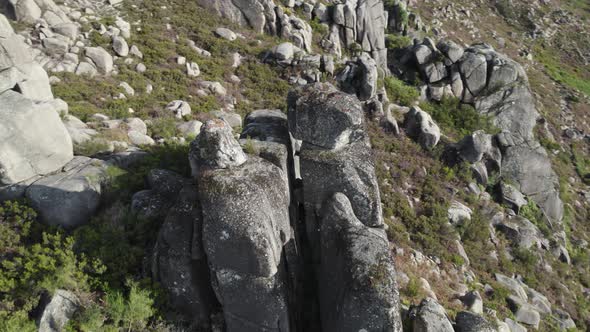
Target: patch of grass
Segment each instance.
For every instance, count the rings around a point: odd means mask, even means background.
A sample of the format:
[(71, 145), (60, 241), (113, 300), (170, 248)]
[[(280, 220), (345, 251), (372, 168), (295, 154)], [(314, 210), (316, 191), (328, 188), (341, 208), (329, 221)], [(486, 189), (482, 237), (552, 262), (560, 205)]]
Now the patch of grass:
[(583, 153), (584, 145), (583, 143), (576, 142), (572, 144), (572, 148), (573, 162), (575, 166), (576, 171), (585, 184), (590, 185), (590, 158), (587, 153), (585, 154)]
[(269, 66), (253, 60), (249, 60), (244, 63), (235, 71), (242, 81), (241, 83), (243, 95), (249, 100), (249, 104), (244, 106), (241, 110), (244, 115), (252, 110), (265, 108), (270, 109), (277, 109), (286, 110), (286, 96), (290, 88), (287, 82), (279, 77), (277, 70)]
[(387, 34), (385, 40), (387, 49), (392, 50), (398, 49), (402, 49), (412, 45), (412, 41), (409, 37), (395, 34)]
[(179, 132), (177, 128), (177, 122), (175, 118), (171, 116), (162, 117), (153, 119), (149, 127), (148, 126), (150, 136), (158, 138), (164, 138), (166, 139), (179, 136)]
[(400, 105), (405, 106), (409, 106), (413, 104), (418, 98), (420, 94), (416, 88), (412, 86), (406, 84), (402, 81), (392, 76), (384, 78), (384, 85), (387, 92), (388, 98), (393, 102)]
[(578, 90), (590, 97), (590, 72), (587, 70), (584, 71), (583, 67), (574, 67), (563, 61), (552, 47), (539, 44), (534, 47), (535, 57), (545, 68), (545, 72), (554, 80), (557, 82)]
[(74, 145), (74, 153), (75, 155), (92, 157), (101, 153), (108, 152), (110, 147), (108, 142), (106, 140), (98, 139), (91, 139), (82, 143)]
[(493, 126), (491, 118), (487, 116), (479, 114), (472, 105), (462, 104), (458, 98), (450, 97), (444, 97), (440, 103), (432, 102), (424, 102), (420, 103), (420, 107), (431, 115), (434, 121), (449, 135), (460, 138), (470, 134), (477, 130), (483, 130), (488, 133), (493, 134), (497, 133), (498, 129)]
[(525, 218), (535, 224), (543, 234), (543, 235), (547, 237), (551, 236), (552, 231), (550, 229), (548, 225), (544, 222), (545, 218), (542, 212), (535, 202), (529, 199), (527, 205), (523, 206), (519, 209), (519, 215)]

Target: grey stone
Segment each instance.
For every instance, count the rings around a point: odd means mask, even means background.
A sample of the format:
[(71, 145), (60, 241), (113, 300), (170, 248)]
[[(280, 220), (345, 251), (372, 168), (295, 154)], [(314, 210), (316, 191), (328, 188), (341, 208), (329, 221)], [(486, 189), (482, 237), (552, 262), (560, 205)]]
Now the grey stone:
[(479, 315), (469, 312), (462, 311), (457, 314), (455, 319), (456, 321), (456, 332), (495, 332), (497, 331), (493, 324), (489, 323), (486, 319)]
[(526, 301), (528, 300), (528, 297), (523, 287), (522, 286), (516, 279), (510, 278), (506, 276), (499, 273), (495, 273), (495, 277), (498, 282), (499, 283), (506, 288), (511, 291), (512, 294), (520, 298), (521, 300)]
[(127, 127), (129, 131), (136, 131), (144, 135), (147, 135), (147, 126), (145, 122), (139, 118), (134, 117), (136, 118), (129, 118), (125, 119), (125, 124)]
[(129, 55), (129, 47), (126, 41), (123, 37), (119, 36), (114, 36), (112, 40), (112, 44), (113, 50), (118, 56), (125, 57)]
[(240, 146), (233, 136), (231, 127), (224, 120), (211, 120), (201, 127), (201, 132), (195, 140), (191, 144), (189, 156), (193, 177), (206, 169), (220, 169), (229, 168), (242, 165), (246, 162), (247, 157)]
[(487, 65), (486, 58), (484, 55), (471, 52), (466, 52), (461, 60), (459, 64), (459, 68), (464, 80), (465, 86), (472, 95), (476, 96), (485, 88), (487, 80)]
[(45, 38), (42, 42), (43, 47), (44, 47), (46, 52), (51, 55), (63, 55), (68, 52), (69, 48), (69, 44), (67, 41), (57, 38)]
[(80, 307), (80, 301), (75, 294), (66, 290), (56, 289), (49, 303), (43, 308), (39, 322), (39, 332), (56, 332), (61, 331), (68, 322)]
[(401, 331), (401, 320), (399, 314), (399, 296), (396, 283), (394, 265), (390, 255), (389, 245), (383, 229), (367, 227), (356, 218), (348, 197), (341, 193), (337, 193), (324, 202), (320, 229), (321, 259), (318, 271), (318, 284), (322, 331)]
[(453, 201), (450, 206), (448, 210), (448, 217), (450, 222), (455, 225), (460, 224), (465, 221), (471, 220), (472, 210), (468, 207), (461, 203), (457, 201)]
[(505, 322), (508, 326), (510, 330), (510, 332), (527, 332), (527, 329), (518, 323), (512, 320), (512, 319), (507, 318), (506, 317)]
[(404, 126), (408, 135), (417, 140), (422, 147), (429, 149), (435, 146), (440, 141), (440, 129), (436, 123), (435, 124), (430, 115), (422, 110), (417, 106), (413, 106), (406, 115)]
[(240, 136), (240, 138), (249, 138), (256, 139), (260, 141), (267, 141), (283, 143), (284, 145), (290, 144), (290, 139), (288, 131), (287, 116), (286, 114), (279, 110), (255, 110), (247, 115), (244, 122), (244, 127)]
[(173, 202), (170, 197), (159, 192), (153, 189), (149, 189), (147, 190), (141, 190), (133, 195), (131, 201), (131, 211), (140, 218), (145, 219), (160, 219), (165, 217)]
[(88, 222), (100, 204), (101, 195), (106, 175), (106, 164), (102, 161), (85, 157), (76, 157), (67, 164), (60, 173), (45, 177), (33, 183), (26, 191), (26, 195), (32, 206), (39, 214), (43, 222), (50, 225), (57, 225), (70, 228), (79, 226)]
[(515, 319), (517, 322), (532, 326), (536, 329), (538, 329), (541, 318), (539, 312), (532, 306), (517, 296), (511, 295), (507, 300), (509, 305), (511, 309), (515, 315)]
[(52, 26), (52, 30), (56, 33), (74, 40), (78, 37), (79, 31), (79, 27), (75, 23), (67, 22), (66, 23), (62, 23), (57, 25)]
[(219, 119), (223, 120), (229, 124), (232, 128), (242, 127), (242, 119), (240, 115), (236, 113), (227, 112), (223, 111), (216, 111), (212, 114)]
[(290, 64), (293, 58), (295, 52), (295, 48), (292, 43), (288, 42), (287, 42), (277, 45), (274, 49), (274, 56), (277, 60), (279, 63)]
[(455, 63), (462, 57), (464, 53), (464, 49), (460, 46), (454, 42), (449, 40), (445, 40), (447, 41), (440, 41), (437, 45), (438, 50), (439, 50), (449, 59), (451, 63)]
[(97, 134), (96, 130), (90, 128), (83, 122), (77, 118), (71, 115), (65, 115), (63, 122), (74, 144), (78, 144), (83, 143), (90, 140)]
[(459, 149), (460, 157), (464, 160), (470, 163), (475, 163), (482, 160), (485, 154), (492, 155), (492, 136), (486, 133), (482, 130), (478, 130), (469, 135), (465, 136), (459, 143)]
[(361, 136), (363, 124), (363, 112), (358, 100), (350, 95), (340, 92), (328, 84), (317, 83), (306, 87), (299, 91), (290, 93), (289, 109), (288, 113), (290, 130), (293, 136), (319, 148), (332, 149), (337, 149), (356, 141)]
[(226, 28), (218, 28), (214, 31), (217, 36), (230, 41), (235, 41), (233, 40), (237, 39), (237, 35), (232, 31)]
[(193, 62), (191, 62), (186, 64), (186, 68), (187, 74), (189, 77), (196, 77), (200, 75), (200, 69), (197, 63)]
[(186, 102), (181, 100), (174, 100), (167, 104), (166, 109), (168, 111), (173, 112), (176, 117), (176, 118), (181, 119), (185, 116), (190, 115), (192, 112), (191, 108), (189, 103)]
[(471, 291), (461, 296), (461, 298), (460, 299), (467, 308), (468, 310), (477, 315), (479, 315), (483, 314), (483, 301), (478, 291)]
[[(206, 172), (198, 172), (199, 196), (203, 209), (203, 246), (215, 281), (213, 285), (218, 298), (221, 303), (228, 331), (259, 331), (264, 328), (273, 331), (289, 331), (289, 314), (286, 290), (286, 271), (281, 259), (284, 245), (292, 236), (289, 221), (289, 193), (282, 170), (266, 160), (251, 155), (248, 160), (228, 168), (213, 168)], [(211, 135), (211, 131), (220, 129), (211, 127), (215, 121), (206, 124), (197, 141), (215, 146), (220, 132)]]
[(196, 137), (200, 132), (200, 130), (203, 124), (202, 122), (195, 120), (190, 120), (192, 121), (185, 122), (178, 125), (177, 124), (177, 129), (186, 137)]
[(212, 93), (219, 96), (224, 96), (227, 94), (227, 90), (224, 88), (222, 84), (218, 82), (208, 81), (200, 81), (199, 84), (201, 88), (208, 90)]
[(412, 332), (453, 332), (454, 330), (449, 320), (446, 315), (445, 309), (432, 298), (426, 298), (421, 302), (419, 306), (411, 307), (409, 315), (412, 322)]
[(72, 159), (73, 155), (71, 139), (54, 106), (50, 103), (33, 104), (31, 100), (16, 92), (10, 90), (0, 94), (0, 184), (14, 184), (38, 175), (43, 175), (56, 171)]
[(516, 188), (512, 185), (501, 181), (500, 187), (502, 198), (503, 203), (508, 205), (518, 213), (520, 208), (528, 204), (528, 202), (523, 194)]
[(501, 222), (495, 226), (500, 231), (517, 247), (528, 249), (534, 246), (538, 248), (542, 246), (544, 242), (543, 240), (543, 236), (538, 227), (528, 220), (519, 216), (514, 216), (509, 219)]
[(149, 136), (138, 131), (134, 130), (130, 130), (129, 132), (128, 130), (128, 137), (131, 143), (138, 146), (145, 145), (154, 145), (155, 141)]
[(215, 308), (215, 296), (211, 287), (210, 274), (202, 246), (202, 213), (198, 200), (198, 193), (192, 185), (187, 185), (182, 188), (174, 205), (168, 213), (162, 226), (159, 231), (152, 263), (152, 275), (167, 292), (170, 306), (179, 314), (179, 321), (185, 321), (193, 323), (196, 328), (209, 328), (211, 311)]
[(88, 58), (92, 60), (93, 63), (100, 72), (105, 75), (110, 73), (113, 69), (113, 59), (111, 55), (105, 50), (101, 47), (85, 47), (85, 54)]

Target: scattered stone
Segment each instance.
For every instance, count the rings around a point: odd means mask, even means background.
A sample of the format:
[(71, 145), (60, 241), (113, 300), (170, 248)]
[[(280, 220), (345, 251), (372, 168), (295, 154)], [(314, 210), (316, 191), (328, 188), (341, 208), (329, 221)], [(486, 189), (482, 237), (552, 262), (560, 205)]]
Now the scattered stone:
[(190, 77), (196, 77), (200, 75), (200, 70), (198, 64), (194, 62), (191, 62), (186, 64), (187, 75)]
[(112, 46), (114, 51), (118, 56), (125, 57), (129, 55), (129, 47), (126, 41), (123, 37), (119, 36), (114, 36), (112, 42)]
[(192, 120), (192, 121), (185, 122), (181, 124), (177, 125), (177, 129), (186, 137), (192, 137), (190, 136), (196, 137), (200, 132), (200, 130), (203, 124), (202, 122), (196, 120)]
[(176, 117), (176, 118), (181, 119), (185, 116), (190, 115), (192, 112), (190, 105), (186, 102), (181, 100), (175, 100), (171, 102), (166, 106), (166, 110), (167, 110), (174, 113)]
[(462, 224), (465, 221), (471, 220), (472, 210), (468, 207), (461, 203), (457, 201), (453, 201), (450, 206), (448, 210), (448, 217), (451, 224), (456, 225)]
[(417, 332), (455, 332), (449, 320), (446, 315), (445, 309), (432, 298), (426, 298), (421, 302), (419, 306), (414, 306), (410, 308), (409, 315), (413, 327), (412, 331)]
[(134, 130), (130, 130), (128, 133), (128, 137), (131, 143), (138, 146), (145, 145), (154, 145), (155, 141), (150, 137), (145, 134), (142, 133)]
[(440, 139), (440, 129), (432, 119), (429, 114), (420, 109), (418, 106), (413, 106), (406, 115), (404, 126), (409, 136), (413, 137), (418, 140), (419, 144), (424, 148), (429, 149), (435, 146)]
[(232, 31), (226, 28), (218, 28), (214, 31), (217, 36), (230, 41), (235, 41), (233, 40), (237, 39), (237, 35)]
[(111, 55), (105, 50), (101, 47), (86, 47), (85, 52), (86, 56), (91, 59), (96, 67), (101, 73), (106, 75), (112, 72), (113, 68), (113, 59)]

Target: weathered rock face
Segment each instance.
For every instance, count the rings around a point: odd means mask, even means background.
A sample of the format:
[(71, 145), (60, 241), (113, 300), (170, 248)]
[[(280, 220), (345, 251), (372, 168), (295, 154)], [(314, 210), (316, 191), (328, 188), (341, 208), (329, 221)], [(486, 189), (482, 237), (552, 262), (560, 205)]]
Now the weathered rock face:
[[(320, 9), (314, 12), (315, 16), (330, 26), (330, 33), (326, 35), (322, 41), (322, 47), (340, 57), (342, 48), (349, 48), (353, 45), (370, 54), (380, 68), (387, 71), (387, 51), (385, 45), (385, 29), (387, 22), (382, 0), (363, 0), (358, 2), (350, 1), (336, 4), (333, 10)], [(199, 0), (199, 4), (216, 12), (221, 16), (229, 19), (243, 26), (249, 26), (260, 33), (265, 32), (281, 37), (292, 42), (299, 48), (309, 52), (312, 52), (312, 29), (308, 23), (295, 15), (285, 13), (283, 6), (279, 6), (272, 0), (242, 0), (238, 1), (220, 0), (213, 1)], [(308, 19), (313, 18), (310, 10)]]
[[(262, 329), (273, 331), (288, 331), (290, 326), (287, 288), (288, 284), (284, 259), (283, 246), (293, 237), (289, 217), (290, 194), (283, 170), (267, 160), (252, 156), (246, 160), (243, 154), (240, 162), (222, 162), (210, 163), (211, 159), (195, 158), (192, 163), (198, 170), (197, 175), (199, 198), (203, 208), (203, 220), (202, 241), (211, 271), (213, 288), (222, 307), (228, 331), (258, 331)], [(213, 151), (226, 151), (226, 147), (232, 147), (232, 151), (243, 153), (237, 141), (230, 135), (220, 136), (220, 128), (209, 123), (204, 126), (196, 144), (191, 145), (191, 155), (204, 156), (196, 150), (207, 150), (207, 154)], [(225, 122), (213, 122), (228, 127)]]
[(333, 30), (336, 34), (335, 36), (330, 36), (331, 41), (342, 45), (341, 47), (347, 48), (356, 43), (376, 61), (379, 68), (387, 69), (387, 52), (385, 46), (385, 29), (387, 22), (383, 6), (383, 2), (379, 0), (364, 0), (359, 2), (348, 1), (335, 5), (333, 10), (331, 19)]
[(294, 93), (290, 94), (289, 123), (290, 131), (295, 138), (302, 140), (313, 146), (323, 149), (338, 149), (357, 141), (365, 139), (363, 132), (363, 112), (359, 102), (353, 96), (340, 92), (330, 85), (318, 83), (304, 88), (301, 93)]
[(222, 120), (211, 120), (201, 127), (201, 132), (195, 141), (191, 142), (191, 152), (189, 157), (193, 174), (195, 176), (204, 169), (227, 168), (240, 165), (246, 162), (247, 158), (240, 146), (233, 136), (232, 130), (229, 124)]
[(30, 47), (24, 43), (23, 38), (15, 34), (5, 17), (0, 14), (0, 186), (14, 184), (28, 179), (38, 175), (43, 175), (55, 171), (71, 160), (73, 156), (71, 139), (60, 119), (59, 112), (61, 107), (53, 98), (46, 73), (38, 64), (34, 63)]
[(14, 184), (28, 179), (37, 175), (47, 174), (57, 170), (73, 158), (73, 152), (71, 138), (61, 121), (59, 115), (51, 105), (46, 103), (36, 104), (18, 92), (10, 90), (0, 94), (0, 185)]
[(390, 254), (388, 241), (383, 229), (367, 227), (357, 219), (347, 196), (341, 193), (336, 193), (324, 203), (320, 228), (321, 258), (318, 270), (318, 285), (322, 327), (324, 331), (401, 331), (397, 286), (394, 276), (395, 272)]
[(409, 316), (413, 332), (453, 332), (454, 330), (449, 320), (446, 315), (445, 309), (432, 298), (427, 298), (421, 302), (419, 306), (413, 307), (410, 309)]
[(152, 263), (152, 275), (168, 293), (171, 307), (179, 314), (178, 320), (191, 322), (198, 328), (205, 328), (209, 326), (210, 313), (218, 306), (211, 286), (208, 266), (205, 254), (202, 247), (202, 212), (198, 200), (198, 194), (193, 185), (186, 185), (179, 194), (176, 203), (169, 212), (159, 232)]
[(336, 91), (329, 84), (317, 84), (309, 86), (290, 96), (289, 111), (289, 123), (292, 135), (303, 142), (300, 154), (300, 159), (306, 208), (310, 215), (317, 215), (319, 206), (336, 192), (345, 192), (351, 199), (353, 209), (363, 224), (369, 226), (378, 226), (382, 225), (380, 196), (372, 160), (370, 154), (370, 146), (363, 128), (364, 124), (362, 109), (357, 99), (344, 93)]
[(436, 123), (435, 124), (430, 115), (422, 110), (417, 106), (413, 106), (406, 115), (406, 117), (404, 125), (409, 136), (414, 137), (418, 141), (421, 146), (428, 149), (434, 147), (440, 139), (440, 129)]
[(305, 235), (312, 268), (316, 274), (319, 297), (319, 318), (322, 328), (328, 331), (384, 330), (401, 331), (401, 324), (398, 307), (398, 295), (395, 289), (394, 270), (389, 253), (388, 243), (383, 230), (380, 197), (368, 140), (365, 132), (362, 111), (358, 99), (337, 91), (327, 84), (317, 84), (305, 87), (292, 93), (289, 100), (289, 124), (293, 137), (302, 141), (299, 152), (301, 183), (303, 188), (301, 204), (305, 211)]
[(497, 332), (496, 328), (482, 317), (473, 313), (463, 311), (458, 313), (456, 317), (456, 330), (459, 332)]
[(356, 60), (348, 63), (345, 69), (341, 71), (336, 79), (339, 81), (343, 90), (350, 93), (357, 94), (360, 100), (368, 100), (377, 96), (378, 67), (375, 60), (368, 55), (368, 53), (362, 53)]
[(76, 296), (76, 295), (69, 291), (58, 289), (52, 297), (49, 303), (43, 309), (39, 322), (39, 332), (54, 332), (61, 331), (66, 324), (74, 315), (80, 306), (80, 301)]
[(36, 210), (43, 221), (48, 224), (66, 227), (75, 227), (87, 223), (99, 207), (102, 189), (105, 182), (107, 164), (100, 160), (83, 157), (76, 157), (62, 169), (60, 173), (44, 177), (33, 183), (26, 189), (26, 196), (29, 200), (32, 207)]

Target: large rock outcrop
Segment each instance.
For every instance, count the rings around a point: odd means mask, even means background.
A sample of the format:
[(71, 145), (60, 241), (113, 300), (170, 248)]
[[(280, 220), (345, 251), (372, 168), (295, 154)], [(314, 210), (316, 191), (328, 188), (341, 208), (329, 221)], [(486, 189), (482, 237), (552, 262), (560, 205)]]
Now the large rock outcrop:
[(320, 292), (319, 307), (321, 324), (324, 329), (336, 331), (379, 330), (401, 331), (398, 297), (394, 280), (394, 268), (389, 255), (389, 246), (384, 233), (380, 197), (374, 167), (370, 153), (370, 147), (364, 127), (363, 112), (359, 101), (355, 97), (339, 91), (329, 84), (314, 84), (292, 92), (289, 97), (289, 124), (292, 136), (302, 142), (298, 155), (303, 189), (301, 203), (305, 212), (306, 237), (317, 279), (317, 288)]
[[(15, 34), (6, 17), (0, 14), (0, 199), (15, 199), (24, 196), (26, 190), (32, 183), (39, 182), (37, 188), (47, 188), (54, 184), (51, 179), (39, 179), (40, 177), (61, 170), (73, 157), (72, 141), (68, 132), (60, 119), (60, 113), (67, 113), (67, 104), (60, 100), (54, 99), (50, 88), (48, 76), (41, 66), (34, 61), (32, 51), (21, 36)], [(76, 202), (69, 202), (58, 219), (52, 220), (55, 215), (44, 208), (39, 211), (43, 219), (54, 224), (70, 223), (70, 218), (62, 219), (73, 206), (78, 206)], [(37, 194), (32, 194), (36, 201), (60, 199), (57, 197), (48, 197), (40, 198)], [(31, 189), (30, 193), (39, 192)], [(35, 208), (41, 209), (41, 205)], [(50, 185), (46, 186), (48, 180)]]
[(170, 210), (159, 232), (152, 259), (152, 275), (168, 293), (169, 304), (178, 315), (175, 320), (191, 322), (196, 328), (206, 328), (210, 326), (210, 316), (218, 305), (211, 285), (207, 260), (202, 245), (202, 213), (198, 198), (198, 193), (193, 184), (187, 184), (181, 189), (175, 204)]
[[(376, 62), (378, 67), (387, 71), (387, 50), (385, 46), (385, 30), (388, 23), (382, 0), (362, 0), (360, 1), (348, 1), (336, 4), (331, 11), (322, 4), (315, 7), (309, 4), (301, 4), (305, 9), (307, 5), (307, 19), (315, 18), (328, 25), (328, 32), (322, 38), (322, 47), (339, 58), (342, 54), (342, 49), (361, 50), (368, 53)], [(293, 14), (288, 14), (284, 7), (276, 4), (273, 0), (241, 0), (237, 1), (223, 0), (199, 0), (199, 4), (214, 11), (219, 15), (243, 26), (248, 26), (261, 33), (265, 32), (279, 36), (294, 43), (298, 47), (308, 52), (312, 52), (312, 29), (306, 21)], [(295, 3), (286, 3), (287, 7), (293, 7)]]
[(393, 263), (390, 255), (388, 242), (384, 229), (367, 227), (357, 219), (347, 196), (341, 193), (336, 193), (324, 203), (320, 228), (321, 257), (318, 272), (318, 284), (322, 327), (324, 331), (401, 331), (399, 312), (399, 296), (394, 275)]
[[(206, 123), (196, 141), (191, 147), (191, 163), (196, 169), (199, 197), (203, 210), (202, 242), (211, 272), (213, 288), (222, 307), (228, 331), (290, 331), (290, 326), (287, 271), (284, 258), (283, 247), (292, 237), (289, 214), (290, 195), (283, 170), (272, 163), (256, 156), (246, 157), (233, 137), (230, 126), (222, 120), (214, 120)], [(199, 157), (204, 155), (196, 150), (227, 151), (229, 147), (235, 157), (227, 159), (227, 154), (207, 154), (213, 157), (206, 162)]]
[(56, 171), (72, 159), (73, 155), (71, 138), (61, 121), (59, 112), (64, 110), (63, 102), (53, 99), (47, 75), (40, 65), (34, 62), (31, 50), (22, 37), (15, 34), (6, 18), (0, 14), (0, 187), (4, 185), (13, 185), (39, 175), (43, 175)]
[(76, 157), (58, 173), (44, 177), (32, 183), (26, 190), (26, 196), (32, 206), (39, 214), (41, 220), (48, 224), (71, 228), (87, 223), (99, 207), (101, 200), (101, 194), (106, 182), (106, 174), (107, 164), (100, 160), (83, 157)]
[[(488, 44), (477, 44), (465, 49), (450, 41), (442, 41), (436, 44), (428, 38), (412, 47), (401, 62), (405, 68), (404, 74), (410, 78), (415, 71), (423, 78), (431, 91), (433, 87), (440, 87), (450, 96), (458, 97), (462, 102), (473, 104), (478, 112), (491, 117), (495, 126), (503, 131), (490, 139), (480, 135), (486, 142), (465, 141), (461, 143), (470, 143), (473, 151), (467, 151), (464, 144), (460, 147), (463, 158), (470, 162), (479, 162), (484, 154), (495, 163), (486, 163), (489, 172), (497, 171), (500, 166), (502, 176), (514, 182), (516, 189), (532, 199), (543, 210), (550, 226), (559, 226), (563, 217), (563, 204), (559, 196), (557, 176), (545, 151), (534, 137), (534, 128), (539, 115), (534, 104), (534, 100), (529, 88), (527, 76), (522, 66), (505, 55), (497, 52)], [(475, 143), (481, 145), (476, 148)]]

